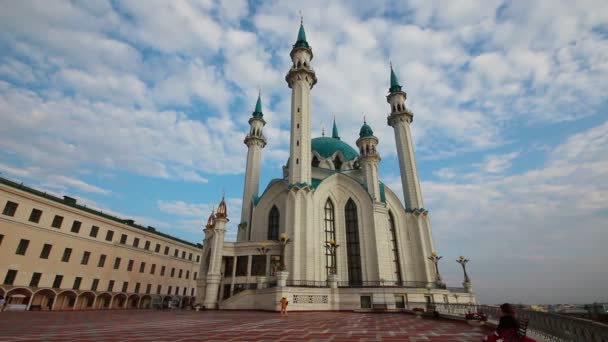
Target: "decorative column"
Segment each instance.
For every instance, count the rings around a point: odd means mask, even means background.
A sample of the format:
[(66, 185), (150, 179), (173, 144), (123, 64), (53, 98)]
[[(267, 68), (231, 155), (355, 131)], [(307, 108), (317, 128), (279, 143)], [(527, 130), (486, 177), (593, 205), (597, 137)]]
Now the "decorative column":
[(434, 263), (436, 275), (436, 280), (435, 282), (438, 288), (445, 288), (445, 284), (442, 281), (442, 280), (438, 267), (438, 263), (442, 256), (438, 256), (434, 251), (431, 256), (428, 257), (429, 260)]
[(226, 204), (224, 198), (223, 198), (218, 207), (215, 217), (215, 225), (213, 229), (213, 235), (211, 239), (211, 247), (208, 271), (206, 278), (206, 283), (204, 303), (205, 308), (209, 309), (213, 309), (217, 308), (219, 292), (219, 288), (221, 280), (221, 263), (223, 251), (223, 246), (225, 234), (225, 226), (228, 221)]
[(463, 256), (460, 256), (456, 261), (462, 266), (464, 274), (464, 278), (463, 287), (464, 287), (466, 292), (468, 293), (472, 293), (473, 291), (471, 281), (466, 271), (466, 265), (469, 261), (469, 259), (467, 259)]
[(279, 267), (279, 271), (276, 273), (277, 279), (277, 286), (281, 287), (285, 287), (286, 283), (289, 273), (286, 269), (285, 258), (285, 252), (286, 246), (292, 241), (288, 238), (286, 233), (281, 233), (279, 242), (281, 253), (281, 258)]

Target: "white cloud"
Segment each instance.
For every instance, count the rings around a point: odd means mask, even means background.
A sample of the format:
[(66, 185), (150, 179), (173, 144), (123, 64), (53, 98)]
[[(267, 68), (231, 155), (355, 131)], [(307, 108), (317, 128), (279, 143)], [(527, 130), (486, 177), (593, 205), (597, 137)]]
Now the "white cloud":
[[(482, 300), (492, 302), (525, 299), (552, 303), (557, 297), (567, 301), (600, 300), (603, 293), (598, 287), (585, 286), (585, 293), (572, 290), (580, 287), (580, 276), (594, 267), (602, 267), (598, 261), (608, 257), (603, 246), (608, 236), (602, 228), (608, 225), (605, 215), (608, 205), (608, 121), (601, 125), (573, 136), (552, 151), (550, 160), (542, 167), (510, 176), (462, 178), (423, 182), (422, 187), (434, 227), (434, 235), (439, 249), (453, 253), (468, 253), (472, 260), (471, 271), (482, 282), (478, 288)], [(560, 265), (562, 278), (557, 284), (550, 275), (536, 278), (533, 283), (520, 280), (529, 278), (531, 269), (554, 269)], [(491, 174), (504, 170), (504, 164), (489, 162), (480, 169)], [(446, 272), (457, 280), (456, 268), (448, 263)], [(498, 284), (504, 289), (500, 296), (490, 287)], [(602, 282), (608, 281), (605, 275), (597, 278)], [(581, 263), (586, 263), (583, 269), (569, 269), (579, 267)], [(545, 292), (546, 287), (553, 290), (549, 293)], [(509, 157), (518, 155), (510, 152)]]

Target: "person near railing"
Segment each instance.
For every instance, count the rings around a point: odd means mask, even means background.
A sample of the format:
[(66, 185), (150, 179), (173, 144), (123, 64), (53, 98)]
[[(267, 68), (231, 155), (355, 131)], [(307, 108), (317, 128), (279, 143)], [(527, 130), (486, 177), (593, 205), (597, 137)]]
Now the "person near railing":
[(519, 321), (516, 317), (515, 309), (508, 303), (503, 303), (500, 307), (502, 313), (496, 331), (485, 337), (483, 341), (492, 342), (502, 341), (505, 342), (535, 342), (534, 339), (524, 336), (519, 336), (518, 332), (519, 328)]

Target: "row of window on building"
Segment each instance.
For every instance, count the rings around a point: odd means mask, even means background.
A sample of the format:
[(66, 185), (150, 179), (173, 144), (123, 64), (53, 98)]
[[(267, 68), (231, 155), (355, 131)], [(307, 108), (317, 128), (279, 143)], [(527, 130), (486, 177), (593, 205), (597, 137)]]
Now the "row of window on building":
[[(21, 239), (17, 247), (15, 254), (25, 256), (31, 240)], [(45, 243), (42, 247), (39, 259), (48, 259), (52, 250), (53, 245)], [(61, 259), (62, 262), (70, 263), (72, 252), (72, 248), (66, 247), (63, 252)], [(88, 265), (92, 253), (88, 251), (84, 251), (80, 263), (83, 265)], [(105, 265), (107, 257), (105, 254), (100, 254), (97, 264), (97, 267), (103, 268)], [(114, 270), (119, 270), (122, 262), (122, 257), (115, 257), (113, 267)], [(146, 273), (146, 263), (142, 261), (139, 265), (139, 273)], [(132, 259), (127, 262), (127, 271), (132, 271), (135, 263)], [(155, 275), (156, 271), (156, 264), (150, 264), (150, 274)], [(184, 275), (184, 269), (178, 269), (177, 277), (181, 279)], [(160, 276), (165, 276), (166, 266), (162, 265), (160, 269)], [(170, 273), (170, 277), (175, 277), (176, 273), (176, 268), (172, 266)], [(185, 275), (185, 279), (190, 279), (190, 270), (186, 270)], [(4, 236), (0, 234), (0, 246), (2, 243)], [(193, 279), (196, 280), (197, 272), (194, 272)]]
[[(11, 217), (14, 217), (17, 211), (19, 204), (8, 200), (3, 210), (3, 215)], [(43, 211), (39, 209), (33, 208), (30, 214), (28, 221), (34, 223), (39, 223), (43, 213)], [(51, 224), (51, 228), (61, 229), (65, 217), (59, 215), (55, 215)], [(82, 222), (74, 220), (71, 227), (70, 232), (77, 234), (79, 234), (82, 226)], [(98, 226), (92, 225), (89, 231), (89, 237), (97, 238), (100, 229)], [(113, 242), (114, 237), (114, 230), (106, 230), (105, 241)], [(131, 245), (136, 248), (140, 248), (140, 238), (135, 237)], [(120, 243), (126, 245), (128, 237), (127, 234), (121, 234)], [(151, 246), (151, 241), (145, 241), (143, 248), (146, 250), (150, 250)], [(154, 251), (159, 254), (162, 247), (160, 243), (156, 243)], [(174, 250), (173, 257), (180, 258), (180, 250), (176, 247)], [(169, 255), (170, 250), (170, 246), (164, 246), (164, 255)], [(181, 250), (181, 258), (186, 259), (187, 251)], [(191, 251), (188, 255), (188, 260), (193, 261), (193, 254)], [(200, 262), (200, 255), (196, 255), (196, 263)]]
[[(182, 291), (181, 295), (186, 296), (188, 289), (187, 287), (174, 286), (168, 286), (166, 294), (171, 295), (180, 295), (180, 290)], [(137, 294), (141, 293), (141, 282), (136, 282), (134, 286), (133, 291), (129, 291), (129, 282), (123, 280), (121, 291), (125, 293), (131, 292)], [(4, 284), (9, 285), (13, 285), (18, 273), (18, 270), (9, 269), (4, 280)], [(34, 272), (29, 284), (30, 287), (38, 287), (42, 277), (42, 273)], [(62, 289), (62, 286), (64, 275), (55, 275), (54, 282), (53, 280), (52, 288), (58, 289)], [(75, 277), (72, 289), (75, 290), (81, 290), (83, 278), (81, 277)], [(100, 279), (93, 279), (90, 288), (91, 291), (98, 291), (99, 287)], [(107, 292), (115, 292), (115, 280), (109, 280), (107, 286)], [(151, 294), (152, 288), (152, 284), (147, 284), (145, 291), (145, 294)], [(162, 294), (162, 285), (158, 284), (156, 288), (156, 294)], [(190, 288), (190, 295), (194, 297), (194, 288)]]

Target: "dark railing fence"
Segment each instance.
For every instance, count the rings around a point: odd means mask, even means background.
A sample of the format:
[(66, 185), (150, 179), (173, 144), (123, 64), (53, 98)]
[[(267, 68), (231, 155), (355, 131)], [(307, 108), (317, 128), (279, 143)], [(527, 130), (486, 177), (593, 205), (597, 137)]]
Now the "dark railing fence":
[[(408, 281), (350, 281), (338, 281), (338, 287), (395, 287), (418, 288), (434, 288), (432, 289), (441, 288), (446, 288), (437, 285), (436, 283), (430, 282)], [(463, 293), (465, 289), (461, 289)]]
[(328, 282), (326, 281), (322, 281), (300, 280), (287, 280), (286, 285), (289, 287), (312, 287), (325, 288), (329, 287)]
[[(608, 341), (608, 325), (588, 320), (526, 309), (517, 309), (517, 317), (520, 319), (529, 319), (528, 330), (551, 341), (578, 342), (604, 342)], [(446, 304), (438, 303), (430, 304), (409, 302), (406, 307), (411, 310), (415, 307), (426, 307), (428, 312), (436, 312), (449, 315), (462, 317), (469, 312), (482, 312), (487, 315), (490, 320), (499, 320), (501, 312), (498, 306), (462, 304)]]

